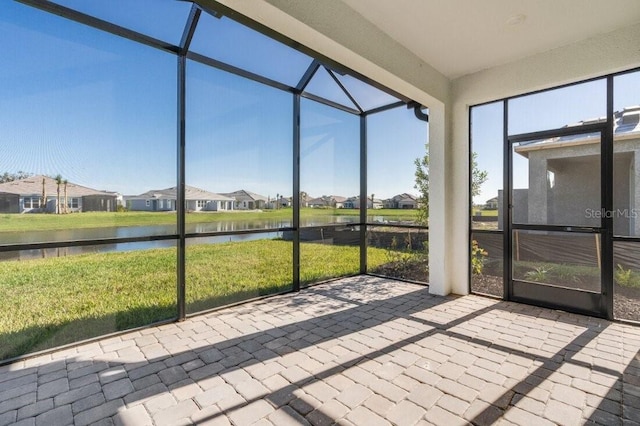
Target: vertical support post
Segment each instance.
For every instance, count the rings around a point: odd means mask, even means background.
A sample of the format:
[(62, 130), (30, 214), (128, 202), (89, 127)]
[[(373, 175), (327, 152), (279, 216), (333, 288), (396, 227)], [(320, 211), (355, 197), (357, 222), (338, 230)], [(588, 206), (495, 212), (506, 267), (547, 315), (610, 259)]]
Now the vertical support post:
[[(601, 136), (602, 140), (601, 150), (601, 187), (602, 207), (605, 212), (613, 212), (613, 161), (614, 155), (613, 142), (614, 120), (614, 98), (613, 100), (614, 83), (613, 76), (607, 76), (607, 116), (606, 129)], [(602, 248), (601, 291), (602, 296), (601, 299), (602, 303), (601, 310), (604, 316), (609, 319), (613, 319), (614, 315), (613, 305), (614, 303), (614, 286), (613, 277), (614, 273), (613, 258), (613, 214), (607, 214), (602, 217), (601, 221), (602, 239), (601, 244)]]
[(503, 216), (504, 220), (503, 227), (503, 242), (504, 246), (503, 259), (504, 270), (503, 271), (503, 300), (511, 300), (512, 296), (511, 286), (512, 274), (512, 202), (512, 151), (508, 136), (508, 100), (504, 100), (503, 103), (503, 197)]
[(186, 229), (185, 224), (186, 218), (185, 175), (186, 115), (186, 56), (201, 14), (200, 8), (193, 3), (180, 42), (180, 50), (177, 56), (177, 130), (177, 182), (176, 201), (178, 241), (177, 250), (177, 307), (178, 321), (183, 321), (186, 316)]
[(186, 240), (185, 235), (185, 153), (186, 127), (186, 122), (185, 118), (186, 112), (186, 56), (182, 55), (178, 55), (177, 92), (178, 102), (178, 123), (177, 178), (178, 183), (177, 188), (177, 196), (176, 200), (178, 240), (177, 255), (177, 305), (178, 321), (183, 321), (186, 316), (185, 302), (186, 298), (185, 271), (185, 262), (186, 258), (185, 253)]
[(293, 94), (293, 193), (292, 197), (293, 209), (293, 261), (293, 291), (300, 291), (300, 209), (301, 205), (300, 194), (300, 141), (301, 133), (300, 129), (301, 101), (300, 93)]
[[(360, 117), (360, 213), (360, 274), (365, 274), (367, 271), (367, 209), (368, 202), (367, 187), (367, 178), (368, 174), (367, 167), (367, 118), (365, 114), (361, 114)], [(372, 209), (373, 207), (373, 198), (372, 200)]]

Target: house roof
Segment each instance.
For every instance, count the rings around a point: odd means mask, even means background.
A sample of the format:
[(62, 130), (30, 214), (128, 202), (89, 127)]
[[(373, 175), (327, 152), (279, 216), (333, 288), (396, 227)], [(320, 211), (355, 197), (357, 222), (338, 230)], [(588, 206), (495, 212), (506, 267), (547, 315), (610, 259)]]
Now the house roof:
[[(538, 150), (568, 147), (600, 143), (600, 136), (598, 133), (590, 133), (558, 137), (524, 143), (514, 148), (514, 151), (528, 158), (529, 152)], [(640, 137), (640, 106), (625, 107), (622, 111), (614, 112), (614, 141), (620, 141)], [(577, 123), (564, 126), (564, 128), (575, 127), (607, 121), (605, 116), (581, 121)]]
[[(185, 186), (185, 200), (201, 200), (224, 201), (232, 201), (235, 199), (223, 195), (211, 192), (198, 188), (186, 185)], [(177, 187), (156, 190), (151, 190), (136, 196), (128, 196), (127, 199), (168, 199), (175, 200), (177, 197)]]
[(308, 200), (308, 204), (327, 204), (333, 202), (340, 203), (344, 203), (347, 199), (346, 197), (330, 195), (331, 196), (323, 196), (316, 198), (310, 199)]
[(268, 201), (268, 198), (259, 194), (244, 190), (243, 189), (228, 193), (220, 193), (222, 195), (233, 198), (237, 201)]
[[(348, 201), (353, 202), (358, 201), (360, 200), (360, 196), (352, 196), (354, 197), (350, 197), (345, 201), (350, 202)], [(381, 199), (375, 198), (374, 199), (373, 203), (382, 203), (383, 201)], [(366, 201), (370, 201), (371, 200), (368, 196)]]
[(404, 201), (411, 201), (415, 202), (416, 201), (416, 197), (410, 194), (406, 193), (401, 193), (403, 194), (394, 195), (396, 196), (392, 197), (392, 200), (397, 202)]
[[(48, 176), (40, 175), (36, 175), (27, 178), (10, 182), (0, 184), (0, 192), (20, 195), (25, 196), (42, 196), (43, 188), (43, 178), (47, 198), (57, 195), (58, 186), (55, 179)], [(115, 192), (102, 191), (82, 186), (68, 181), (66, 187), (67, 197), (73, 198), (92, 195), (101, 195), (116, 196)], [(64, 197), (64, 185), (60, 185), (60, 194)]]

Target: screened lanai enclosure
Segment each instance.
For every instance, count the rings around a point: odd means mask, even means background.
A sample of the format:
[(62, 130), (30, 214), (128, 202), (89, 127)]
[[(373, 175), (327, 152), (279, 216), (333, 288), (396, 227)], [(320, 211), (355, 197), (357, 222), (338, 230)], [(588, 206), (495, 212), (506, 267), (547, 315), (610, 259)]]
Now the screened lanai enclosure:
[(621, 320), (640, 321), (640, 184), (639, 180), (640, 116), (640, 71), (630, 70), (560, 87), (471, 107), (470, 120), (471, 151), (475, 153), (473, 168), (487, 173), (481, 187), (470, 195), (475, 212), (471, 221), (471, 261), (474, 266), (470, 290), (511, 300)]
[[(425, 210), (428, 201), (415, 181), (417, 168), (428, 173), (427, 110), (413, 101), (212, 1), (150, 1), (25, 0), (4, 2), (0, 11), (0, 33), (6, 47), (0, 67), (0, 211), (0, 361), (150, 324), (180, 320), (186, 316), (258, 297), (290, 291), (338, 277), (368, 273), (428, 283), (428, 231)], [(107, 208), (98, 204), (104, 199), (117, 203)]]

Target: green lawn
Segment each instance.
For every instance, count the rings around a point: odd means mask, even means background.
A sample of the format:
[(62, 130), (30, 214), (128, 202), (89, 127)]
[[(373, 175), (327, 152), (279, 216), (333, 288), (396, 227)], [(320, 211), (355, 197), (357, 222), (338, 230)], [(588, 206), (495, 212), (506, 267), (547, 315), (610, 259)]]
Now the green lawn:
[(474, 208), (473, 211), (473, 215), (476, 216), (498, 217), (498, 210), (489, 210)]
[[(4, 214), (0, 216), (0, 232), (51, 230), (110, 227), (168, 225), (176, 223), (176, 212), (119, 212), (115, 213), (101, 212), (86, 212), (62, 215), (48, 214)], [(186, 215), (186, 223), (205, 223), (223, 221), (282, 220), (292, 219), (292, 212), (290, 208), (275, 210), (253, 211), (190, 213)], [(360, 211), (353, 209), (322, 209), (302, 208), (301, 213), (301, 218), (336, 216), (357, 216)], [(414, 220), (418, 210), (381, 209), (369, 211), (369, 215), (388, 217), (392, 220)]]
[[(0, 262), (0, 359), (6, 358), (174, 317), (176, 313), (176, 250), (171, 248), (100, 254), (91, 254), (43, 259)], [(291, 288), (292, 267), (291, 262), (292, 242), (280, 240), (259, 240), (253, 241), (188, 246), (186, 256), (187, 312), (193, 312)], [(359, 248), (355, 247), (303, 243), (301, 250), (301, 280), (307, 283), (358, 272)], [(388, 261), (388, 251), (370, 248), (368, 252), (369, 266), (374, 268)]]

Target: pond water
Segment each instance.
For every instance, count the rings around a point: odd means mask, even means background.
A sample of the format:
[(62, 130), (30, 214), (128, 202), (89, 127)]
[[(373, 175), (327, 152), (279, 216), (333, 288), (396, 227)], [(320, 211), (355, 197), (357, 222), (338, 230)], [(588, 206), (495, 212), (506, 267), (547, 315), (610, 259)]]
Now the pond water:
[[(64, 241), (78, 241), (95, 240), (107, 238), (130, 238), (167, 235), (173, 235), (177, 233), (176, 225), (106, 227), (40, 231), (12, 232), (0, 233), (0, 244), (21, 244)], [(159, 248), (176, 247), (176, 240), (161, 240), (140, 242), (40, 249), (5, 252), (0, 252), (0, 260), (18, 260), (55, 257), (91, 253), (118, 252)], [(186, 224), (186, 233), (231, 232), (264, 229), (284, 228), (293, 226), (290, 220), (226, 220), (215, 222)], [(265, 239), (282, 238), (282, 232), (264, 232), (266, 233), (201, 237), (188, 239), (186, 244), (207, 244), (234, 241), (247, 241)], [(359, 221), (358, 216), (341, 216), (331, 217), (301, 218), (301, 227), (318, 226), (339, 223), (353, 223)]]

